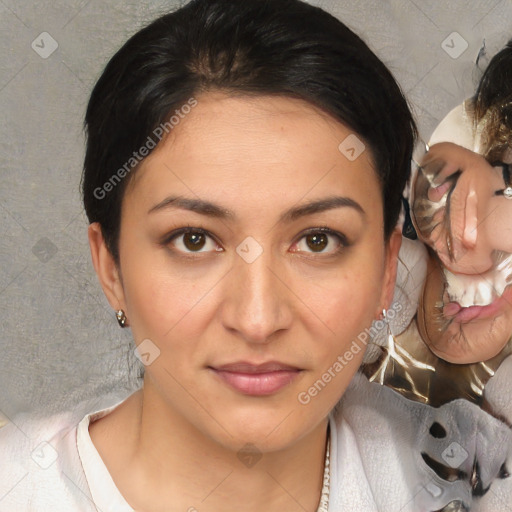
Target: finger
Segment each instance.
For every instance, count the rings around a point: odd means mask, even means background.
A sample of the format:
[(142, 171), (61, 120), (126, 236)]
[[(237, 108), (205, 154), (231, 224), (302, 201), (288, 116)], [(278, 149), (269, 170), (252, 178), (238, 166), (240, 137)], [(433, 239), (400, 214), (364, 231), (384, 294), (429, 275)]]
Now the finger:
[(428, 163), (435, 160), (441, 160), (447, 162), (447, 168), (442, 170), (444, 175), (449, 172), (452, 172), (455, 167), (462, 172), (470, 168), (488, 171), (493, 168), (486, 159), (481, 155), (463, 147), (452, 143), (440, 143), (432, 146), (422, 162)]
[(429, 188), (427, 192), (427, 196), (430, 201), (434, 202), (438, 202), (442, 199), (452, 186), (452, 183), (448, 181), (447, 183), (446, 181), (441, 185), (433, 188)]
[(421, 170), (427, 179), (432, 188), (436, 188), (442, 185), (450, 177), (460, 170), (458, 160), (445, 158), (441, 155), (433, 155), (421, 161)]

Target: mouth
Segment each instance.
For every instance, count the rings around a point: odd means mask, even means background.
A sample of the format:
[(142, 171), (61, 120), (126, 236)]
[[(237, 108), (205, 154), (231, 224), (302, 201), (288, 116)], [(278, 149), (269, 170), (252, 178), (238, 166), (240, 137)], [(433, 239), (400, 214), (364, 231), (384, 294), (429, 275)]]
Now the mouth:
[(210, 365), (208, 368), (227, 385), (236, 391), (246, 395), (257, 396), (264, 396), (271, 395), (276, 393), (288, 385), (296, 378), (300, 375), (303, 370), (299, 368), (278, 362), (272, 361), (261, 364), (255, 364), (247, 362), (237, 362), (214, 367)]
[[(475, 306), (479, 306), (486, 307), (492, 305), (497, 300), (505, 295), (506, 290), (512, 283), (512, 254), (499, 253), (495, 255), (495, 264), (493, 268), (486, 273), (478, 274), (466, 274), (452, 273), (444, 267), (443, 271), (446, 283), (446, 292), (447, 298), (446, 302), (458, 304), (460, 308), (466, 309)], [(450, 312), (455, 306), (449, 308)]]
[(443, 306), (443, 316), (459, 323), (467, 323), (477, 319), (482, 320), (496, 317), (501, 312), (504, 307), (512, 305), (512, 287), (508, 287), (502, 295), (498, 297), (489, 304), (485, 305), (472, 305), (463, 307), (457, 302), (449, 302)]

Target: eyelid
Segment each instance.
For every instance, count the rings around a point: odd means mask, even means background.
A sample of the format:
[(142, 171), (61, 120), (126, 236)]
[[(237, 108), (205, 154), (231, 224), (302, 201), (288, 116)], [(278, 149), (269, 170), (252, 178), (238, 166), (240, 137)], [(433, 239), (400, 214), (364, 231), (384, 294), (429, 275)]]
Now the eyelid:
[[(343, 233), (339, 232), (327, 227), (319, 227), (315, 228), (310, 228), (300, 233), (293, 244), (297, 244), (302, 239), (310, 234), (323, 233), (337, 238), (340, 244), (336, 250), (329, 252), (322, 252), (306, 251), (307, 254), (330, 255), (335, 255), (343, 249), (351, 245), (348, 239)], [(295, 252), (305, 252), (303, 251), (292, 251)]]
[[(338, 240), (339, 244), (338, 248), (333, 251), (329, 252), (299, 251), (291, 251), (302, 253), (324, 255), (332, 255), (336, 254), (345, 248), (351, 245), (346, 236), (342, 233), (327, 227), (313, 227), (305, 230), (298, 235), (292, 245), (296, 244), (308, 235), (312, 234), (323, 233), (334, 237)], [(205, 228), (194, 226), (185, 226), (172, 231), (165, 235), (161, 241), (161, 245), (167, 246), (178, 237), (188, 233), (199, 233), (211, 239), (216, 244), (221, 247), (222, 246), (214, 235), (213, 235)], [(176, 252), (190, 256), (196, 254), (215, 252), (221, 252), (225, 250), (222, 247), (221, 251), (195, 251), (185, 252), (178, 249), (174, 249)]]
[[(177, 238), (185, 234), (190, 233), (198, 233), (210, 238), (213, 242), (219, 246), (221, 246), (216, 237), (212, 235), (209, 231), (201, 227), (193, 226), (185, 226), (174, 230), (164, 236), (161, 241), (161, 245), (167, 246)], [(205, 252), (222, 252), (220, 251), (195, 251), (185, 252), (175, 249), (175, 251), (181, 254), (191, 255), (204, 253)]]

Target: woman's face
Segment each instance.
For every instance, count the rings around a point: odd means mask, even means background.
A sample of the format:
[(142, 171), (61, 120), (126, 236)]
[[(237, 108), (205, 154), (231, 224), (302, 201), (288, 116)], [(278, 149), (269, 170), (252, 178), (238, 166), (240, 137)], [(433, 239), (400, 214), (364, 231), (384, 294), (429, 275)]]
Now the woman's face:
[[(424, 340), (439, 357), (455, 363), (470, 363), (487, 360), (498, 354), (510, 340), (512, 325), (512, 237), (509, 201), (502, 196), (496, 196), (495, 191), (504, 188), (504, 179), (501, 167), (490, 165), (481, 155), (450, 143), (433, 145), (430, 162), (443, 173), (456, 172), (460, 173), (454, 185), (447, 181), (437, 189), (430, 189), (427, 181), (419, 173), (416, 185), (416, 219), (420, 226), (420, 235), (436, 254), (429, 263), (430, 267), (419, 312), (419, 323)], [(440, 200), (450, 186), (452, 190), (445, 204)], [(512, 161), (509, 153), (503, 156), (504, 163)]]
[[(173, 416), (222, 444), (236, 449), (249, 442), (263, 452), (283, 448), (318, 426), (340, 398), (362, 360), (365, 348), (352, 344), (387, 304), (393, 288), (395, 266), (400, 237), (395, 234), (388, 245), (384, 243), (381, 191), (369, 150), (362, 150), (353, 132), (303, 101), (279, 97), (229, 97), (218, 92), (198, 96), (196, 105), (152, 154), (144, 160), (127, 189), (123, 201), (120, 237), (120, 281), (104, 287), (113, 307), (125, 310), (137, 346), (142, 342), (147, 361), (145, 385), (154, 388)], [(341, 150), (337, 147), (349, 136)]]

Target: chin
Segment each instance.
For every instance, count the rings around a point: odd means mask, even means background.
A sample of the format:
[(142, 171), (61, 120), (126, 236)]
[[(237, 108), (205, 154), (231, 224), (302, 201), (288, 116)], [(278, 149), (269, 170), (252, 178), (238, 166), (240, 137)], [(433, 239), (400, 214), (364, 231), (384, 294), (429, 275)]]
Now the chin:
[(244, 404), (225, 404), (222, 410), (216, 410), (216, 420), (227, 429), (217, 429), (213, 436), (217, 442), (232, 451), (237, 452), (246, 445), (251, 445), (255, 447), (262, 453), (279, 451), (289, 448), (313, 431), (322, 423), (322, 416), (317, 410), (299, 405), (291, 404), (289, 400), (269, 402), (256, 407), (254, 403)]
[(288, 424), (286, 427), (279, 428), (273, 420), (265, 421), (265, 418), (259, 418), (258, 422), (254, 422), (250, 425), (242, 422), (231, 422), (229, 428), (229, 434), (224, 432), (219, 436), (214, 436), (214, 440), (225, 448), (238, 454), (241, 451), (253, 451), (262, 454), (276, 452), (286, 449), (294, 445), (301, 436), (300, 425), (294, 425), (293, 431)]

